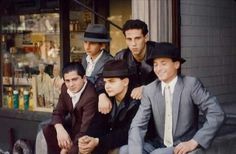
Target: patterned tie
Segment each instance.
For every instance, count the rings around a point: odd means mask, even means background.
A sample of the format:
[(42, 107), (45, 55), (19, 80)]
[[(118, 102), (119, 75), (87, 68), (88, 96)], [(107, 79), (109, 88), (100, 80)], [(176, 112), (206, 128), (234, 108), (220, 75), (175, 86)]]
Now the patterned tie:
[(171, 95), (170, 86), (168, 85), (166, 85), (164, 90), (165, 100), (165, 120), (164, 137), (164, 145), (168, 147), (169, 147), (173, 146), (173, 142), (172, 127), (172, 99)]

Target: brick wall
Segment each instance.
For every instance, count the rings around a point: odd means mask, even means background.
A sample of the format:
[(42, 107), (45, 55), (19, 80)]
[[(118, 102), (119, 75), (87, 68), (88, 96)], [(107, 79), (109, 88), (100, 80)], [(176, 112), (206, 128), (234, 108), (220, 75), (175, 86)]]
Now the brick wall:
[(188, 75), (199, 77), (204, 84), (213, 94), (217, 96), (221, 103), (232, 103), (236, 104), (236, 0), (181, 0), (180, 6), (181, 8), (181, 50), (182, 56), (188, 61), (182, 65), (182, 73)]

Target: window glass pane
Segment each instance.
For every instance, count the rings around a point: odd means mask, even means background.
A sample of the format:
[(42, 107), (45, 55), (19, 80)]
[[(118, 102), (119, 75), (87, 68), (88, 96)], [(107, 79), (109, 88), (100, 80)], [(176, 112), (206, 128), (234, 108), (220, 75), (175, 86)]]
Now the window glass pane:
[[(54, 105), (53, 98), (54, 98), (52, 86), (53, 70), (54, 66), (61, 68), (60, 67), (60, 40), (59, 33), (60, 35), (59, 14), (57, 13), (44, 13), (40, 14), (34, 14), (14, 16), (3, 16), (2, 19), (2, 39), (1, 39), (3, 59), (3, 99), (3, 107), (19, 109), (24, 110), (24, 109), (39, 110), (51, 109)], [(33, 104), (26, 106), (24, 103), (24, 95), (28, 93), (29, 98), (30, 93), (32, 94)], [(40, 72), (41, 67), (43, 70), (43, 76)]]
[[(117, 25), (122, 28), (123, 24), (129, 19), (131, 18), (131, 0), (110, 0), (110, 16), (107, 18), (111, 21)], [(122, 31), (115, 27), (111, 25), (110, 26), (110, 33), (112, 40), (110, 44), (110, 50), (113, 55), (118, 51), (121, 49), (126, 47), (126, 45), (124, 37)]]

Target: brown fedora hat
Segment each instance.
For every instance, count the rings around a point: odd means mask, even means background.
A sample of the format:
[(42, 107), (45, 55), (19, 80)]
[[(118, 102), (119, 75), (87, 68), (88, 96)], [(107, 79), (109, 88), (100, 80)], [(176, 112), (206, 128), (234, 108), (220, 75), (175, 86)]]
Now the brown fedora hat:
[(110, 42), (111, 39), (110, 38), (106, 28), (103, 24), (89, 24), (86, 29), (83, 37), (80, 38), (85, 41), (98, 42)]
[(156, 58), (170, 58), (174, 61), (180, 61), (181, 64), (185, 62), (186, 60), (182, 58), (180, 54), (180, 50), (171, 43), (165, 42), (159, 42), (161, 43), (157, 43), (154, 48), (153, 48), (151, 53), (152, 53), (149, 59), (148, 58), (146, 62), (150, 65), (153, 65), (153, 60)]

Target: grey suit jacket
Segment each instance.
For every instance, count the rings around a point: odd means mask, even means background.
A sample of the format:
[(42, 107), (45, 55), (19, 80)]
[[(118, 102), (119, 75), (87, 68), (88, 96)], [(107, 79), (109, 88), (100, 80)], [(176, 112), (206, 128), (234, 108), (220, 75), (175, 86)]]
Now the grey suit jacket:
[[(224, 113), (218, 103), (216, 97), (210, 95), (210, 94), (203, 86), (201, 82), (197, 79), (193, 77), (182, 76), (178, 76), (178, 79), (174, 89), (172, 106), (173, 128), (173, 134), (174, 146), (183, 141), (187, 141), (193, 139), (199, 143), (203, 148), (207, 148), (210, 144), (216, 133), (222, 124), (224, 119)], [(146, 132), (149, 119), (151, 114), (153, 114), (157, 135), (156, 137), (159, 143), (163, 143), (164, 131), (165, 107), (165, 102), (164, 97), (162, 94), (161, 81), (156, 80), (151, 83), (143, 88), (143, 97), (138, 111), (132, 122), (129, 133), (129, 153), (141, 154), (143, 146), (144, 138)], [(202, 112), (206, 120), (201, 128), (198, 128), (198, 118), (199, 114), (198, 109)]]
[[(112, 55), (105, 50), (103, 50), (103, 53), (99, 60), (98, 60), (94, 69), (90, 77), (87, 77), (89, 81), (93, 83), (94, 84), (98, 78), (98, 75), (102, 73), (104, 64), (108, 61), (112, 59), (113, 59)], [(86, 70), (87, 66), (87, 62), (86, 59), (87, 55), (83, 56), (82, 60), (82, 64), (85, 70)]]

